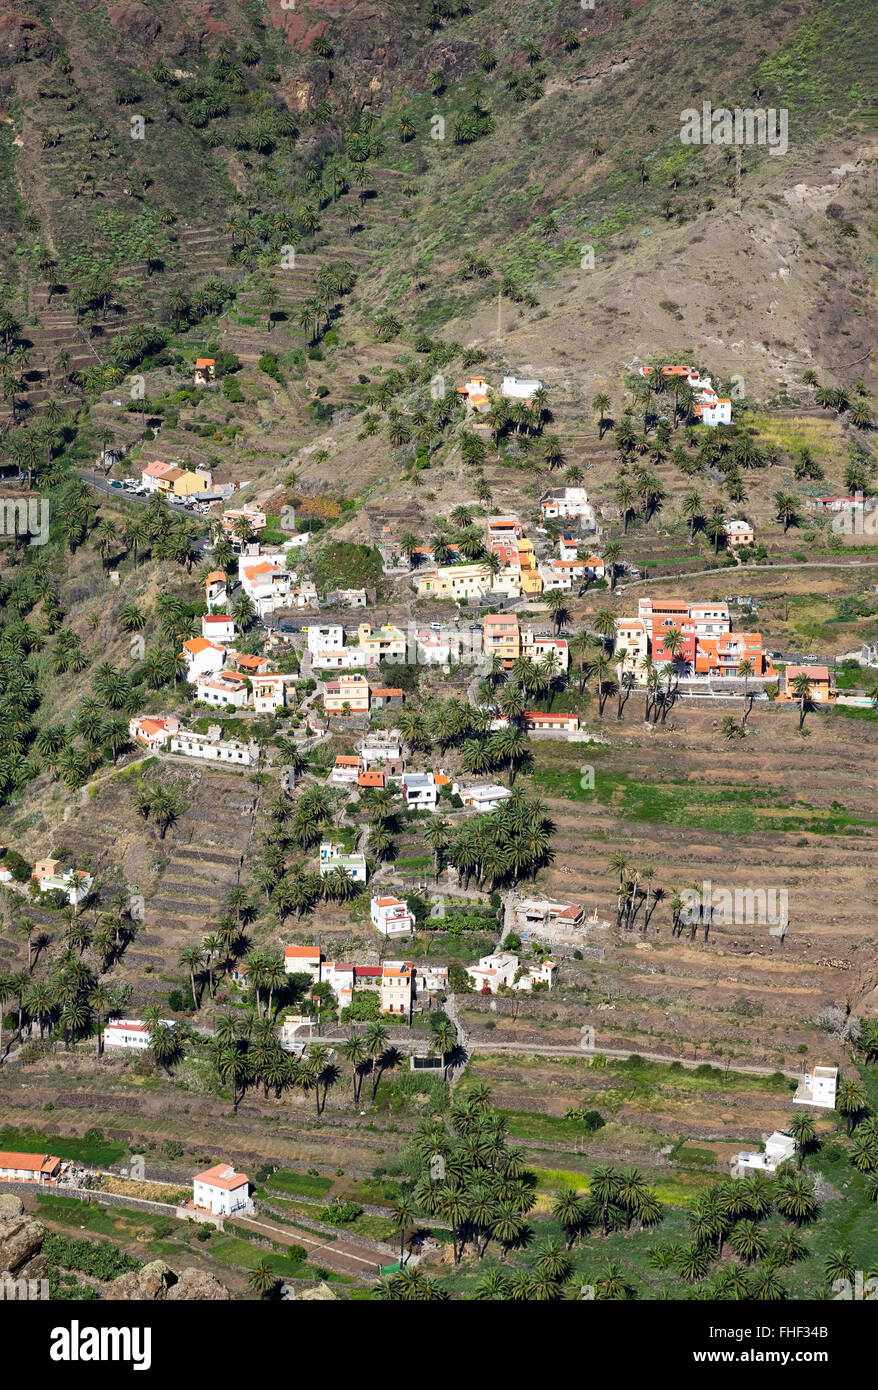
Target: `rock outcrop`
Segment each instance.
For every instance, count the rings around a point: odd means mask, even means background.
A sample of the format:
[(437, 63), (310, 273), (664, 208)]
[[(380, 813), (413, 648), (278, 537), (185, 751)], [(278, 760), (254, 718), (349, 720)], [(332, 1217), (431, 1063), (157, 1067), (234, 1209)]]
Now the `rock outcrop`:
[(47, 1262), (41, 1252), (45, 1229), (40, 1222), (27, 1215), (19, 1198), (11, 1194), (2, 1194), (0, 1198), (0, 1281), (7, 1279), (32, 1279), (46, 1276)]
[(163, 1261), (158, 1260), (145, 1265), (141, 1270), (129, 1272), (112, 1281), (103, 1297), (110, 1301), (132, 1300), (139, 1301), (217, 1301), (230, 1300), (231, 1296), (227, 1288), (211, 1275), (193, 1268), (184, 1269), (178, 1277)]

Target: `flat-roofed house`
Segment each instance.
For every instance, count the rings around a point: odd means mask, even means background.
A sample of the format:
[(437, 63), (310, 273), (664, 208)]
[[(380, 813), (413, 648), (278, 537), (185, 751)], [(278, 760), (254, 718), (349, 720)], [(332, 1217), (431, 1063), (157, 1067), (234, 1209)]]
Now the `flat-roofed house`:
[(814, 1066), (810, 1072), (803, 1075), (793, 1098), (794, 1103), (827, 1109), (835, 1109), (838, 1078), (838, 1068), (824, 1066)]

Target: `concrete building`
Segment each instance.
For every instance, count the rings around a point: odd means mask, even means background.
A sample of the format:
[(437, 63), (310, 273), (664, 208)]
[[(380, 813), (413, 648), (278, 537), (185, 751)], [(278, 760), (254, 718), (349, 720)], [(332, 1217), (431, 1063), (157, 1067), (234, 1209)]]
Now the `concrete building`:
[(365, 856), (361, 853), (345, 853), (343, 846), (327, 841), (320, 843), (319, 856), (319, 873), (322, 878), (340, 867), (355, 882), (366, 883), (367, 872)]
[(794, 1103), (825, 1109), (835, 1109), (838, 1078), (838, 1068), (823, 1066), (814, 1066), (810, 1072), (803, 1075), (793, 1099)]
[(401, 778), (401, 788), (403, 800), (408, 808), (435, 811), (437, 806), (438, 796), (438, 789), (432, 772), (425, 773), (404, 773)]
[(500, 394), (507, 399), (518, 400), (530, 402), (536, 392), (543, 389), (543, 382), (538, 379), (520, 379), (512, 375), (507, 375), (502, 380)]
[(414, 917), (410, 910), (406, 901), (392, 896), (372, 897), (370, 905), (370, 918), (377, 931), (385, 937), (412, 935), (414, 931)]
[(258, 762), (260, 754), (259, 743), (255, 740), (244, 743), (234, 739), (222, 739), (222, 729), (218, 726), (212, 726), (205, 735), (182, 730), (171, 738), (171, 752), (208, 761), (244, 766), (255, 766)]
[(342, 674), (337, 681), (326, 681), (323, 699), (323, 708), (327, 716), (368, 714), (370, 705), (370, 692), (368, 682), (364, 676), (352, 674)]
[[(104, 1048), (115, 1049), (144, 1052), (150, 1048), (150, 1030), (141, 1020), (123, 1019), (114, 1019), (106, 1023), (103, 1032)], [(174, 1028), (176, 1023), (172, 1020), (161, 1020), (161, 1027)]]
[(483, 563), (449, 565), (430, 573), (417, 575), (417, 588), (418, 596), (453, 599), (459, 601), (464, 601), (474, 597), (481, 598), (491, 591), (492, 583), (492, 573), (489, 566)]
[(247, 1175), (235, 1172), (234, 1167), (221, 1162), (199, 1174), (193, 1179), (193, 1207), (218, 1216), (225, 1216), (253, 1209), (249, 1195), (249, 1180)]
[(779, 1131), (775, 1131), (764, 1139), (764, 1152), (741, 1151), (732, 1162), (736, 1165), (739, 1174), (743, 1175), (754, 1172), (774, 1173), (781, 1164), (793, 1158), (795, 1153), (795, 1142), (792, 1137)]
[(61, 1160), (57, 1157), (45, 1154), (40, 1154), (0, 1151), (0, 1182), (32, 1183), (36, 1185), (53, 1185), (57, 1182), (61, 1168)]
[(520, 655), (521, 645), (518, 620), (516, 614), (489, 614), (482, 618), (483, 650), (486, 656), (490, 658), (496, 656), (504, 662), (512, 662)]
[(481, 784), (468, 787), (463, 787), (455, 783), (452, 789), (453, 793), (459, 795), (465, 807), (472, 809), (483, 814), (492, 812), (504, 801), (510, 797), (511, 793), (510, 789), (500, 784)]

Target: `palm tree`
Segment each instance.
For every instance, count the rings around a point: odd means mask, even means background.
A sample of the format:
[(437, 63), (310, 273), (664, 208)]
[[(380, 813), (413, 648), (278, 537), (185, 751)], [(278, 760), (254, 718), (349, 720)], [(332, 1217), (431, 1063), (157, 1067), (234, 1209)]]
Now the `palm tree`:
[(88, 996), (88, 1004), (95, 1017), (97, 1025), (97, 1056), (103, 1055), (103, 1020), (112, 1007), (112, 1000), (106, 986), (102, 983), (98, 982)]
[(599, 440), (603, 438), (604, 431), (609, 427), (610, 422), (606, 418), (611, 407), (611, 402), (609, 397), (604, 393), (598, 393), (593, 400), (592, 407), (598, 414)]
[(383, 1068), (379, 1065), (386, 1048), (388, 1039), (387, 1030), (380, 1023), (374, 1022), (369, 1024), (365, 1036), (365, 1045), (368, 1056), (372, 1059), (373, 1082), (372, 1091), (372, 1100), (374, 1101)]
[(415, 1220), (417, 1215), (417, 1208), (409, 1193), (404, 1194), (394, 1202), (392, 1209), (393, 1213), (392, 1220), (394, 1228), (400, 1235), (400, 1264), (404, 1263), (405, 1240), (406, 1232)]
[(846, 1117), (848, 1137), (850, 1136), (855, 1125), (867, 1106), (867, 1095), (862, 1083), (858, 1080), (851, 1079), (842, 1083), (838, 1090), (836, 1105), (839, 1112)]
[(571, 1249), (575, 1240), (587, 1225), (587, 1205), (579, 1193), (573, 1188), (564, 1188), (556, 1196), (552, 1205), (552, 1216), (560, 1222), (565, 1232), (567, 1250)]
[(793, 1116), (788, 1128), (796, 1141), (797, 1165), (800, 1170), (805, 1156), (814, 1145), (816, 1137), (816, 1131), (813, 1117), (807, 1113), (799, 1112)]
[(358, 1105), (363, 1076), (363, 1066), (369, 1054), (364, 1038), (354, 1033), (342, 1049), (347, 1060), (351, 1067), (353, 1100), (354, 1104)]
[(617, 541), (612, 541), (604, 547), (602, 557), (605, 571), (609, 579), (611, 592), (615, 590), (617, 578), (617, 571), (621, 553), (621, 546)]
[(434, 1030), (432, 1039), (433, 1045), (437, 1050), (442, 1058), (443, 1064), (443, 1079), (447, 1079), (447, 1071), (449, 1059), (458, 1045), (458, 1037), (456, 1029), (449, 1019), (443, 1019)]
[(803, 673), (794, 678), (792, 685), (792, 691), (794, 696), (799, 702), (800, 713), (799, 718), (799, 732), (803, 727), (807, 711), (811, 703), (811, 681), (807, 674)]
[(180, 967), (186, 969), (189, 973), (192, 996), (195, 1009), (199, 1008), (199, 1000), (196, 987), (196, 972), (200, 972), (204, 963), (203, 948), (193, 946), (185, 948), (179, 953), (178, 962)]
[(262, 1300), (275, 1289), (279, 1281), (264, 1259), (249, 1271), (247, 1278), (248, 1286)]
[(3, 1038), (4, 1007), (14, 995), (15, 990), (12, 976), (0, 974), (0, 1063), (4, 1058)]
[(856, 1260), (849, 1246), (835, 1248), (826, 1258), (824, 1264), (824, 1270), (827, 1280), (833, 1283), (843, 1280), (850, 1282), (854, 1279), (855, 1274)]
[(777, 517), (783, 524), (783, 531), (785, 535), (790, 526), (797, 517), (797, 500), (793, 495), (779, 490), (774, 497), (775, 508)]

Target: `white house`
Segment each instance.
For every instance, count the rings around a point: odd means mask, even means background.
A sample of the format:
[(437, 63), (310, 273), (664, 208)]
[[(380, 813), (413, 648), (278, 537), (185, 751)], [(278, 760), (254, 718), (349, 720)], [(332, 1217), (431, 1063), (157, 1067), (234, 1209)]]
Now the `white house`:
[(549, 960), (544, 960), (537, 964), (527, 966), (524, 973), (518, 981), (513, 983), (513, 989), (529, 992), (538, 984), (545, 985), (551, 990), (556, 980), (558, 967), (556, 963)]
[(248, 693), (245, 678), (234, 672), (223, 672), (214, 677), (205, 676), (198, 679), (196, 683), (196, 700), (218, 707), (244, 708), (248, 701)]
[(515, 954), (504, 952), (495, 952), (480, 958), (476, 966), (466, 966), (466, 972), (471, 984), (478, 992), (496, 994), (499, 988), (503, 986), (511, 987), (516, 973), (519, 967), (519, 959)]
[(414, 918), (406, 901), (392, 896), (385, 897), (372, 897), (370, 907), (370, 918), (377, 931), (386, 937), (412, 934), (414, 930)]
[(205, 581), (205, 600), (209, 612), (213, 611), (213, 607), (224, 608), (227, 602), (227, 580), (224, 570), (214, 570), (207, 575)]
[(252, 1203), (249, 1196), (249, 1180), (246, 1174), (236, 1173), (232, 1166), (222, 1162), (195, 1176), (193, 1183), (193, 1203), (195, 1208), (208, 1211), (214, 1215), (224, 1216), (252, 1209)]
[(793, 1099), (794, 1103), (829, 1109), (835, 1109), (838, 1078), (838, 1068), (815, 1065), (810, 1073), (803, 1075)]
[(399, 729), (378, 729), (367, 732), (357, 746), (365, 769), (376, 763), (396, 762), (402, 760), (403, 754), (401, 735)]
[(422, 993), (443, 992), (448, 989), (449, 981), (449, 970), (447, 966), (425, 963), (415, 965), (415, 975), (416, 991)]
[(164, 476), (172, 469), (173, 465), (160, 461), (154, 461), (142, 470), (141, 477), (142, 486), (149, 492), (159, 492), (159, 479)]
[(293, 581), (284, 559), (273, 555), (242, 556), (239, 566), (239, 578), (243, 589), (252, 603), (259, 617), (265, 617), (277, 608), (287, 606)]
[(566, 673), (569, 668), (569, 646), (566, 639), (533, 632), (532, 628), (524, 627), (521, 631), (521, 654), (535, 663), (543, 661), (550, 653), (554, 653), (556, 668), (559, 673)]
[(337, 755), (335, 763), (329, 774), (329, 780), (333, 785), (357, 784), (363, 767), (361, 760), (357, 755)]
[(365, 856), (361, 853), (356, 852), (348, 854), (344, 852), (343, 847), (328, 841), (320, 843), (319, 872), (322, 878), (334, 870), (340, 868), (354, 881), (362, 883), (366, 881), (367, 873)]
[(344, 645), (344, 628), (342, 624), (327, 624), (323, 625), (309, 624), (306, 630), (307, 649), (313, 654), (321, 654), (341, 650)]
[(284, 961), (286, 973), (307, 973), (316, 981), (319, 977), (322, 958), (319, 948), (315, 946), (301, 946), (287, 945), (284, 949)]
[(542, 514), (545, 519), (576, 518), (583, 519), (588, 528), (592, 529), (595, 524), (595, 516), (593, 508), (589, 503), (586, 489), (579, 486), (549, 488), (542, 496), (540, 504)]
[[(150, 1045), (150, 1030), (141, 1020), (123, 1019), (113, 1019), (106, 1024), (103, 1034), (105, 1048), (116, 1048), (133, 1051), (146, 1051)], [(176, 1023), (172, 1020), (161, 1020), (161, 1027), (174, 1028)]]
[(438, 798), (438, 791), (433, 774), (429, 773), (404, 773), (400, 779), (403, 799), (407, 807), (417, 809), (424, 809), (435, 811)]
[(171, 739), (171, 751), (188, 756), (243, 766), (255, 766), (258, 761), (260, 751), (258, 742), (254, 740), (244, 743), (234, 739), (224, 740), (221, 735), (221, 730), (218, 726), (212, 728), (205, 734), (192, 733), (182, 730)]
[(323, 670), (358, 670), (378, 667), (381, 655), (376, 651), (368, 650), (358, 645), (320, 650), (312, 653), (312, 668)]
[[(46, 870), (38, 863), (32, 876), (37, 882), (41, 892), (58, 891), (66, 894), (70, 906), (76, 908), (87, 898), (94, 881), (93, 876), (82, 870), (69, 869), (61, 871), (58, 861), (44, 861)], [(56, 865), (55, 869), (49, 869), (50, 864)]]
[(530, 401), (537, 391), (543, 389), (543, 382), (538, 379), (519, 379), (514, 376), (505, 376), (502, 381), (501, 388), (501, 395), (508, 399)]
[(203, 615), (201, 621), (203, 638), (218, 644), (227, 644), (233, 641), (236, 635), (236, 629), (234, 621), (229, 615), (208, 613)]
[(174, 734), (182, 727), (179, 720), (170, 716), (142, 716), (132, 718), (129, 722), (129, 734), (132, 739), (152, 749), (165, 746)]
[(774, 1173), (780, 1164), (792, 1158), (795, 1153), (795, 1142), (792, 1137), (779, 1131), (775, 1131), (764, 1140), (764, 1152), (741, 1151), (732, 1162), (746, 1172), (763, 1172)]
[(417, 629), (414, 634), (415, 652), (418, 664), (429, 665), (450, 665), (452, 650), (452, 635), (447, 628), (437, 631), (428, 629)]
[(218, 674), (225, 662), (225, 651), (224, 647), (204, 637), (187, 640), (183, 643), (182, 654), (186, 661), (188, 681), (194, 683), (201, 677)]
[(466, 788), (454, 784), (452, 788), (453, 793), (459, 795), (464, 805), (481, 813), (488, 813), (493, 811), (511, 795), (510, 789), (500, 784), (481, 784)]

